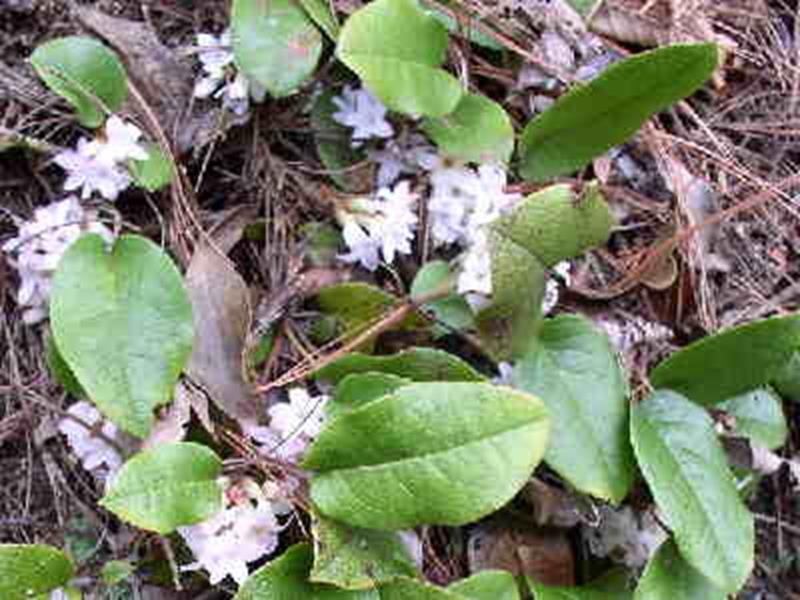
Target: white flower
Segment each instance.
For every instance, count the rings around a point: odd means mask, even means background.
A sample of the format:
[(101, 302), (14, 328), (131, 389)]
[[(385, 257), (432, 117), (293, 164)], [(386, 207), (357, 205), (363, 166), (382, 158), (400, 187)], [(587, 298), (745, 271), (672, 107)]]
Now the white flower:
[(268, 410), (270, 428), (277, 432), (281, 440), (279, 445), (273, 449), (280, 456), (289, 460), (297, 459), (305, 450), (309, 443), (315, 439), (321, 430), (325, 419), (324, 405), (328, 400), (327, 396), (311, 396), (303, 387), (296, 387), (288, 391), (289, 402), (278, 402), (272, 405)]
[(352, 138), (356, 145), (360, 142), (369, 138), (391, 138), (394, 134), (393, 127), (386, 119), (387, 108), (366, 88), (355, 89), (349, 86), (345, 86), (341, 94), (331, 99), (339, 110), (332, 114), (332, 118), (339, 123), (353, 129)]
[[(542, 314), (546, 315), (551, 312), (558, 302), (559, 296), (559, 284), (557, 280), (553, 278), (548, 278), (546, 284), (544, 297), (542, 303)], [(552, 270), (559, 275), (568, 287), (570, 281), (570, 273), (571, 265), (569, 261), (562, 261), (553, 266)]]
[(105, 123), (105, 139), (101, 141), (95, 141), (90, 144), (97, 160), (110, 167), (114, 167), (129, 160), (145, 161), (148, 157), (148, 151), (138, 142), (143, 133), (138, 127), (130, 123), (126, 123), (116, 115), (112, 115)]
[(98, 144), (82, 139), (78, 141), (77, 150), (66, 150), (59, 153), (54, 157), (54, 162), (67, 172), (68, 176), (64, 184), (64, 189), (69, 192), (81, 188), (81, 199), (87, 199), (96, 191), (106, 199), (114, 200), (118, 197), (119, 193), (128, 187), (131, 181), (130, 175), (125, 171), (104, 162), (97, 157)]
[(250, 82), (242, 72), (236, 70), (234, 56), (231, 46), (231, 32), (227, 30), (218, 37), (211, 34), (201, 33), (196, 36), (197, 45), (200, 49), (198, 56), (203, 74), (196, 82), (193, 92), (194, 98), (222, 98), (223, 106), (235, 114), (242, 116), (248, 112), (250, 98), (258, 102), (262, 101), (266, 94), (266, 89), (254, 82)]
[(457, 291), (462, 294), (466, 294), (467, 299), (473, 307), (483, 304), (479, 296), (489, 297), (492, 292), (491, 265), (491, 257), (485, 232), (479, 229), (472, 235), (472, 244), (462, 256), (461, 270), (458, 276), (457, 285)]
[(513, 381), (513, 377), (514, 365), (508, 362), (502, 361), (497, 364), (498, 376), (492, 378), (492, 383), (496, 385), (502, 385), (511, 386)]
[(360, 198), (351, 202), (347, 210), (337, 210), (337, 215), (343, 226), (343, 238), (349, 249), (348, 254), (340, 255), (338, 259), (348, 262), (360, 262), (366, 269), (373, 270), (378, 266), (381, 254), (386, 262), (392, 263), (396, 254), (409, 254), (418, 219), (415, 209), (418, 195), (411, 191), (409, 182), (403, 180), (393, 188), (381, 188), (374, 199)]
[(115, 439), (118, 434), (117, 428), (110, 422), (105, 420), (93, 405), (85, 401), (79, 401), (68, 408), (67, 413), (78, 417), (93, 428), (89, 430), (82, 424), (70, 418), (65, 417), (58, 423), (58, 430), (65, 435), (71, 448), (83, 465), (86, 470), (91, 471), (99, 468), (107, 472), (114, 472), (122, 465), (122, 458), (116, 449), (102, 438), (95, 434), (94, 429), (100, 430), (106, 438)]
[(424, 137), (418, 134), (402, 135), (398, 140), (389, 139), (381, 150), (367, 149), (367, 157), (379, 165), (376, 181), (378, 188), (388, 187), (395, 182), (401, 174), (415, 174), (420, 170), (421, 164), (427, 161), (428, 157), (435, 156), (435, 149), (428, 143)]
[(93, 219), (92, 213), (86, 213), (77, 198), (71, 196), (35, 210), (33, 217), (30, 221), (18, 223), (18, 235), (5, 243), (2, 248), (6, 253), (13, 254), (15, 258), (10, 262), (17, 269), (20, 280), (20, 287), (17, 294), (17, 303), (23, 310), (23, 320), (30, 325), (45, 319), (53, 274), (62, 256), (69, 246), (85, 231), (101, 234), (109, 243), (113, 238), (111, 232), (101, 223)]
[(241, 586), (248, 577), (247, 563), (255, 561), (274, 552), (278, 544), (278, 536), (280, 529), (271, 504), (260, 492), (254, 482), (246, 481), (229, 487), (226, 491), (227, 506), (209, 519), (195, 525), (179, 527), (178, 531), (198, 562), (182, 567), (183, 571), (204, 568), (208, 571), (210, 584), (217, 584), (229, 575)]

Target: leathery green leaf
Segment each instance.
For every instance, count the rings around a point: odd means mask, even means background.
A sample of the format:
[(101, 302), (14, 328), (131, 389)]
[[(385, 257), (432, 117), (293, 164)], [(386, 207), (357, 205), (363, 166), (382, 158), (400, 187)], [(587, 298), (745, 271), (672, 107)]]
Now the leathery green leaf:
[(453, 112), (463, 93), (460, 83), (451, 75), (439, 67), (444, 60), (448, 41), (445, 28), (431, 16), (422, 11), (415, 0), (374, 0), (357, 11), (345, 22), (339, 37), (336, 53), (340, 60), (357, 74), (368, 88), (390, 109), (408, 114), (438, 117)]
[(310, 580), (317, 583), (325, 583), (348, 589), (369, 589), (403, 575), (414, 577), (418, 572), (398, 533), (353, 527), (319, 516), (315, 519), (313, 530), (315, 545), (314, 566), (310, 575)]
[(310, 582), (309, 577), (314, 557), (311, 546), (307, 544), (295, 544), (279, 557), (271, 561), (252, 574), (241, 587), (233, 600), (263, 600), (268, 599), (283, 600), (383, 600), (376, 590), (347, 590), (328, 585)]
[(142, 528), (164, 534), (174, 531), (177, 527), (197, 523), (210, 517), (222, 508), (222, 489), (215, 479), (221, 474), (222, 463), (213, 451), (202, 445), (188, 442), (157, 445), (151, 449), (140, 452), (126, 462), (113, 479), (100, 504), (124, 520)]
[(715, 44), (676, 44), (636, 55), (613, 65), (587, 84), (577, 86), (559, 98), (554, 105), (527, 125), (522, 135), (519, 151), (522, 173), (527, 179), (541, 181), (573, 172), (612, 147), (629, 139), (649, 117), (696, 91), (710, 76), (717, 65), (718, 52)]
[(788, 433), (788, 429), (780, 398), (770, 388), (762, 388), (737, 396), (716, 406), (734, 418), (733, 431), (738, 435), (748, 437), (758, 444), (770, 449), (780, 448), (785, 443)]
[(792, 316), (771, 318), (737, 327), (697, 341), (675, 353), (657, 366), (650, 374), (650, 380), (654, 387), (672, 389), (703, 405), (712, 405), (750, 391), (780, 378), (800, 346), (800, 314)]
[(121, 428), (138, 437), (147, 437), (153, 422), (153, 409), (170, 401), (176, 382), (191, 352), (193, 333), (191, 306), (177, 268), (161, 249), (146, 238), (130, 235), (121, 236), (109, 251), (102, 237), (90, 233), (80, 238), (65, 253), (55, 274), (50, 307), (51, 325), (58, 350), (84, 390), (105, 416)]
[(61, 551), (51, 546), (35, 544), (0, 544), (0, 596), (5, 600), (23, 600), (31, 598), (35, 595), (49, 592), (64, 585), (73, 577), (74, 568), (68, 557)]
[(685, 560), (725, 592), (734, 593), (744, 584), (753, 566), (754, 554), (754, 519), (740, 498), (712, 422), (705, 410), (672, 390), (659, 390), (631, 409), (631, 438), (638, 463), (654, 497), (674, 535), (678, 547)]
[(234, 0), (231, 13), (231, 20), (234, 56), (237, 64), (248, 77), (262, 86), (273, 96), (280, 97), (292, 94), (311, 75), (317, 64), (322, 50), (322, 35), (312, 23), (301, 6), (291, 0)]
[(422, 524), (460, 525), (477, 519), (501, 507), (517, 493), (541, 459), (548, 440), (550, 421), (543, 403), (536, 397), (501, 386), (479, 383), (432, 382), (411, 384), (330, 421), (307, 453), (303, 467), (317, 471), (311, 482), (311, 499), (322, 514), (357, 527), (380, 529), (403, 529)]
[(635, 474), (634, 459), (628, 436), (629, 409), (625, 379), (607, 337), (582, 316), (566, 315), (544, 321), (536, 345), (517, 362), (513, 374), (514, 386), (543, 398), (553, 421), (552, 439), (544, 457), (548, 464), (580, 491), (617, 503), (627, 495)]
[(634, 600), (673, 600), (677, 598), (684, 600), (725, 600), (728, 596), (725, 592), (716, 587), (705, 577), (685, 561), (681, 556), (676, 545), (669, 539), (662, 544), (652, 559), (648, 563), (635, 591)]
[(52, 40), (38, 47), (31, 56), (30, 61), (37, 73), (51, 90), (63, 97), (76, 109), (79, 121), (86, 127), (97, 128), (103, 124), (107, 113), (114, 113), (120, 110), (127, 96), (127, 77), (124, 69), (116, 54), (96, 39), (78, 36), (71, 36)]
[(519, 592), (515, 578), (510, 572), (499, 570), (484, 570), (476, 573), (467, 578), (451, 584), (447, 589), (471, 600), (520, 600)]

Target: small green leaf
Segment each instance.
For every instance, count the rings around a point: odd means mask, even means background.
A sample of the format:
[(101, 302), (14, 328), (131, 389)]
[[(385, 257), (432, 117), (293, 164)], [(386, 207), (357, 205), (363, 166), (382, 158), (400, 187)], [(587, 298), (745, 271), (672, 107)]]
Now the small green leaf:
[(336, 387), (333, 399), (325, 405), (327, 416), (331, 418), (343, 414), (380, 398), (412, 382), (412, 380), (387, 373), (372, 372), (356, 373), (344, 377)]
[(781, 371), (772, 382), (772, 385), (780, 395), (795, 402), (800, 402), (800, 352), (795, 352)]
[(350, 128), (346, 127), (334, 120), (332, 116), (338, 109), (331, 99), (336, 95), (334, 90), (328, 89), (318, 96), (312, 107), (310, 118), (319, 157), (335, 184), (344, 190), (353, 192), (360, 191), (363, 186), (358, 177), (358, 172), (349, 168), (364, 160), (365, 156), (363, 150), (354, 148), (352, 144), (352, 132)]
[(136, 184), (152, 192), (156, 191), (167, 185), (172, 181), (173, 173), (173, 165), (171, 159), (163, 153), (157, 144), (151, 143), (147, 145), (148, 156), (147, 160), (141, 161), (131, 161), (131, 174)]
[(596, 5), (600, 4), (602, 0), (566, 0), (568, 4), (572, 6), (580, 15), (585, 17), (591, 13)]
[(323, 584), (316, 584), (309, 581), (309, 573), (312, 567), (313, 554), (309, 544), (295, 544), (278, 558), (271, 561), (252, 574), (241, 587), (233, 600), (264, 600), (268, 599), (283, 600), (383, 600), (376, 590), (346, 590)]
[(148, 450), (142, 451), (126, 462), (113, 479), (100, 504), (124, 520), (144, 529), (164, 534), (170, 533), (180, 526), (195, 524), (212, 516), (222, 508), (222, 489), (216, 480), (221, 473), (222, 463), (213, 451), (205, 446), (194, 443), (173, 443), (160, 445)]
[(595, 589), (591, 586), (573, 587), (561, 587), (549, 586), (539, 583), (527, 576), (526, 580), (534, 595), (534, 600), (631, 600), (632, 594), (628, 592), (612, 592)]
[(426, 120), (423, 124), (423, 129), (436, 144), (443, 154), (457, 160), (481, 163), (507, 163), (513, 153), (514, 143), (514, 133), (509, 117), (500, 105), (481, 95), (475, 94), (464, 94), (452, 113), (444, 116)]
[(634, 459), (628, 436), (629, 409), (625, 379), (607, 337), (582, 316), (564, 315), (545, 321), (536, 344), (515, 366), (513, 376), (514, 386), (542, 398), (553, 420), (553, 435), (545, 455), (547, 463), (578, 490), (615, 503), (619, 502), (627, 495), (635, 474)]
[(546, 269), (563, 260), (574, 257), (597, 245), (604, 243), (610, 234), (613, 220), (605, 201), (596, 184), (589, 184), (578, 196), (568, 185), (555, 185), (528, 196), (510, 213), (499, 218), (490, 225), (489, 235), (492, 269), (492, 304), (478, 315), (479, 332), (488, 349), (499, 359), (517, 358), (528, 349), (539, 325), (541, 304), (546, 282)]
[(93, 38), (71, 36), (53, 40), (39, 46), (30, 57), (31, 63), (37, 73), (51, 90), (66, 99), (77, 111), (79, 121), (86, 127), (99, 128), (105, 120), (106, 114), (119, 112), (127, 96), (127, 78), (124, 68), (114, 52)]
[(474, 574), (468, 578), (455, 582), (449, 586), (448, 590), (459, 594), (470, 600), (520, 600), (519, 592), (515, 578), (510, 572), (498, 570), (485, 570)]
[(57, 382), (69, 393), (77, 398), (86, 397), (87, 395), (66, 362), (61, 355), (53, 338), (52, 333), (45, 338), (45, 360), (48, 366), (48, 369)]
[(631, 438), (638, 463), (655, 499), (675, 537), (680, 552), (690, 564), (726, 592), (733, 593), (743, 585), (753, 568), (754, 538), (753, 517), (740, 499), (723, 450), (715, 434), (713, 422), (703, 409), (672, 390), (662, 390), (654, 393), (631, 410)]
[(273, 96), (280, 97), (292, 94), (313, 73), (322, 51), (322, 40), (319, 32), (299, 5), (289, 0), (234, 0), (231, 15), (233, 50), (237, 66), (243, 71), (248, 78), (264, 87)]
[(130, 235), (120, 237), (109, 252), (101, 236), (92, 234), (83, 236), (70, 247), (62, 258), (54, 278), (50, 312), (53, 335), (61, 355), (91, 399), (110, 421), (139, 438), (147, 436), (153, 423), (153, 409), (170, 401), (174, 387), (191, 351), (193, 337), (191, 307), (178, 270), (165, 253), (146, 238)]
[(701, 404), (709, 406), (761, 387), (780, 377), (800, 346), (800, 314), (786, 317), (771, 318), (741, 326), (702, 339), (680, 350), (658, 365), (650, 374), (650, 381), (655, 388), (670, 388)]
[[(491, 50), (502, 51), (504, 47), (480, 29), (472, 25), (471, 21), (461, 24), (454, 18), (445, 12), (439, 10), (433, 6), (427, 5), (425, 8), (428, 13), (445, 26), (449, 33), (456, 35), (469, 40), (471, 42)], [(463, 9), (463, 4), (459, 7)]]
[(417, 381), (485, 381), (486, 377), (482, 375), (466, 362), (456, 356), (443, 351), (429, 348), (411, 348), (402, 352), (387, 356), (370, 356), (354, 352), (349, 354), (316, 372), (315, 377), (337, 384), (346, 376), (354, 373), (379, 372), (391, 374)]
[(675, 44), (639, 54), (614, 64), (589, 83), (578, 86), (559, 98), (553, 106), (526, 126), (522, 136), (519, 150), (522, 174), (528, 179), (541, 181), (573, 172), (612, 147), (629, 139), (649, 117), (691, 94), (703, 85), (717, 66), (718, 52), (715, 44)]
[[(436, 317), (444, 326), (439, 326), (438, 334), (445, 335), (454, 331), (459, 331), (472, 328), (474, 324), (474, 314), (463, 296), (454, 292), (438, 300), (425, 303), (424, 307), (430, 309)], [(417, 301), (426, 294), (433, 293), (443, 288), (452, 289), (455, 281), (455, 277), (446, 261), (436, 260), (427, 263), (420, 268), (415, 277), (410, 290), (412, 300)]]
[[(322, 289), (315, 299), (322, 313), (336, 317), (341, 322), (343, 330), (342, 336), (347, 340), (354, 338), (365, 330), (390, 309), (399, 303), (399, 299), (375, 286), (360, 282), (354, 282), (328, 286)], [(427, 324), (417, 313), (411, 313), (396, 326), (397, 329), (403, 330), (424, 328)], [(360, 347), (364, 350), (371, 350), (375, 343), (374, 339)]]
[(750, 438), (758, 444), (770, 449), (780, 448), (785, 443), (788, 433), (788, 429), (780, 398), (770, 389), (763, 388), (735, 397), (720, 404), (716, 407), (734, 417), (735, 421), (733, 431), (738, 435)]
[(390, 109), (408, 114), (435, 117), (446, 115), (455, 109), (463, 93), (460, 83), (451, 75), (438, 67), (444, 62), (448, 40), (446, 30), (436, 19), (422, 11), (415, 0), (374, 0), (351, 15), (342, 28), (336, 51), (338, 58), (358, 75), (369, 89)]
[(714, 586), (709, 580), (690, 565), (681, 557), (676, 546), (671, 540), (667, 540), (661, 546), (655, 555), (649, 562), (639, 582), (633, 600), (725, 600), (728, 596), (725, 592)]
[(519, 491), (544, 453), (550, 425), (544, 405), (538, 398), (503, 387), (480, 383), (456, 383), (434, 382), (412, 384), (330, 421), (306, 454), (304, 467), (318, 472), (311, 480), (311, 498), (322, 514), (354, 526), (381, 529), (401, 529), (423, 524), (460, 525), (477, 519), (501, 507)]
[(401, 575), (413, 577), (417, 575), (417, 570), (398, 533), (351, 527), (319, 516), (315, 521), (313, 531), (316, 549), (313, 568), (310, 575), (310, 581), (317, 583), (325, 583), (348, 589), (369, 589)]
[(103, 565), (101, 573), (101, 578), (106, 585), (113, 586), (129, 578), (135, 571), (135, 565), (129, 561), (119, 560), (111, 560)]
[(0, 597), (6, 600), (23, 600), (31, 598), (35, 595), (49, 592), (64, 585), (73, 577), (74, 569), (72, 563), (64, 553), (53, 547), (44, 545), (0, 544)]

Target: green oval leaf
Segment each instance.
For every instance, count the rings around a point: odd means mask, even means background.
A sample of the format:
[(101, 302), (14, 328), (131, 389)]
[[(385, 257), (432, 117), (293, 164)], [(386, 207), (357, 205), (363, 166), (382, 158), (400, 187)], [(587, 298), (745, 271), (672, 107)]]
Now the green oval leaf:
[(322, 584), (310, 583), (309, 574), (312, 567), (313, 557), (311, 547), (307, 544), (296, 544), (287, 550), (283, 555), (260, 568), (248, 578), (234, 598), (234, 600), (263, 600), (267, 599), (288, 600), (382, 600), (376, 590), (346, 590)]
[(589, 83), (577, 86), (559, 98), (553, 106), (527, 125), (522, 135), (519, 151), (522, 175), (528, 179), (539, 181), (573, 172), (615, 145), (622, 143), (632, 136), (649, 117), (696, 91), (710, 76), (717, 65), (718, 52), (715, 44), (676, 44), (640, 54), (614, 64)]
[(728, 596), (725, 592), (716, 587), (705, 577), (685, 561), (680, 555), (677, 546), (669, 539), (660, 547), (655, 555), (648, 563), (635, 591), (634, 600), (725, 600)]
[(314, 566), (310, 575), (310, 581), (318, 583), (325, 583), (348, 589), (369, 589), (403, 575), (413, 577), (417, 575), (417, 570), (398, 533), (351, 527), (323, 517), (318, 517), (315, 521), (313, 529), (315, 544)]
[(353, 526), (380, 529), (401, 529), (427, 523), (458, 525), (475, 520), (501, 507), (520, 489), (542, 457), (547, 442), (550, 424), (543, 404), (538, 398), (503, 387), (480, 383), (434, 383), (413, 383), (329, 422), (307, 453), (303, 467), (317, 471), (311, 482), (311, 498), (322, 513)]
[(171, 159), (165, 155), (157, 144), (151, 143), (147, 145), (148, 156), (147, 160), (141, 161), (131, 161), (130, 166), (130, 172), (136, 184), (152, 192), (156, 191), (167, 185), (172, 181), (173, 173), (173, 164)]
[[(331, 99), (336, 95), (333, 89), (328, 89), (318, 96), (313, 105), (310, 116), (311, 126), (314, 132), (316, 146), (319, 157), (335, 184), (344, 190), (355, 192), (363, 189), (364, 182), (360, 180), (358, 171), (349, 168), (364, 160), (364, 149), (353, 148), (352, 141), (352, 130), (337, 122), (332, 116), (338, 109)], [(340, 237), (336, 245), (341, 243)]]
[(788, 433), (788, 429), (780, 398), (770, 389), (761, 388), (735, 397), (720, 404), (716, 407), (734, 417), (735, 421), (733, 429), (734, 433), (751, 439), (759, 445), (771, 449), (779, 448), (785, 443)]
[[(431, 310), (441, 324), (434, 324), (434, 334), (445, 335), (457, 331), (468, 329), (474, 326), (474, 315), (469, 305), (462, 295), (454, 292), (441, 299), (425, 303), (424, 307)], [(412, 283), (410, 291), (411, 298), (416, 301), (427, 294), (436, 292), (442, 289), (454, 289), (455, 277), (447, 262), (440, 260), (435, 260), (427, 263), (420, 268)]]
[(340, 30), (340, 26), (336, 16), (333, 11), (330, 4), (325, 0), (300, 0), (300, 4), (314, 23), (334, 42), (337, 40)]
[(591, 584), (580, 587), (562, 587), (550, 586), (539, 583), (529, 577), (525, 577), (527, 582), (534, 595), (534, 600), (628, 600), (632, 598), (632, 594), (628, 592), (614, 591), (607, 591), (604, 589), (598, 589)]
[(510, 159), (514, 146), (514, 133), (509, 117), (500, 105), (482, 95), (474, 94), (464, 94), (452, 113), (445, 116), (426, 120), (423, 124), (423, 129), (436, 144), (442, 153), (454, 159), (467, 162), (488, 163), (506, 163)]
[(547, 463), (578, 490), (615, 503), (620, 502), (628, 493), (635, 474), (634, 459), (628, 436), (629, 409), (625, 379), (607, 337), (582, 316), (564, 315), (545, 321), (536, 344), (515, 366), (513, 376), (514, 386), (542, 398), (551, 416), (553, 424), (552, 438), (545, 455)]
[(52, 91), (66, 99), (77, 111), (79, 120), (85, 127), (98, 128), (103, 124), (107, 113), (114, 113), (120, 110), (127, 96), (127, 79), (125, 71), (116, 54), (100, 42), (92, 38), (72, 36), (53, 40), (39, 46), (30, 57), (31, 63), (39, 76)]
[(216, 480), (221, 475), (222, 463), (214, 452), (205, 446), (189, 442), (160, 445), (137, 454), (123, 465), (120, 471), (115, 475), (100, 504), (122, 519), (142, 528), (164, 534), (174, 531), (180, 526), (189, 525), (203, 521), (222, 509), (222, 489)]
[(249, 79), (260, 84), (273, 96), (280, 97), (292, 94), (314, 71), (322, 50), (322, 37), (300, 5), (290, 0), (234, 0), (231, 15), (233, 50), (237, 65)]
[(470, 381), (474, 382), (485, 381), (486, 377), (477, 372), (471, 365), (456, 356), (440, 350), (422, 347), (411, 348), (402, 352), (387, 356), (373, 356), (357, 353), (351, 353), (314, 373), (316, 378), (330, 381), (335, 384), (339, 383), (345, 376), (356, 373), (377, 372), (392, 374), (419, 382), (428, 381)]
[(658, 505), (664, 514), (682, 555), (691, 565), (724, 591), (733, 593), (744, 584), (753, 566), (754, 540), (754, 526), (753, 517), (740, 499), (723, 450), (715, 434), (713, 423), (704, 410), (670, 389), (656, 392), (631, 410), (631, 438), (638, 463)]
[(712, 405), (763, 386), (782, 375), (785, 368), (800, 347), (800, 314), (786, 317), (772, 318), (734, 328), (715, 335), (706, 337), (680, 350), (661, 363), (651, 372), (650, 381), (654, 387), (672, 389), (703, 405)]
[(5, 600), (20, 600), (29, 599), (38, 594), (47, 593), (64, 585), (73, 577), (74, 569), (70, 560), (63, 552), (51, 546), (43, 545), (0, 544), (0, 596)]
[(489, 236), (492, 270), (492, 292), (491, 306), (478, 314), (479, 331), (489, 350), (499, 359), (518, 357), (526, 351), (535, 337), (546, 280), (546, 269), (563, 260), (574, 257), (597, 245), (604, 243), (610, 234), (613, 219), (597, 184), (588, 184), (581, 194), (577, 194), (567, 185), (554, 185), (526, 197), (512, 212), (497, 219), (490, 225)]
[(374, 0), (351, 15), (342, 28), (336, 51), (338, 58), (358, 75), (369, 89), (390, 109), (408, 114), (435, 117), (446, 115), (455, 109), (463, 93), (460, 83), (451, 75), (438, 67), (444, 62), (448, 40), (445, 28), (434, 18), (422, 11), (415, 0)]
[(400, 577), (395, 580), (379, 588), (380, 596), (380, 600), (468, 600), (465, 596), (456, 593), (448, 589), (442, 588), (429, 583), (406, 577)]
[(510, 572), (498, 570), (485, 570), (474, 574), (467, 578), (451, 584), (447, 589), (460, 595), (470, 600), (520, 600), (519, 592), (515, 578)]
[(120, 237), (109, 252), (100, 235), (83, 235), (66, 251), (55, 274), (50, 308), (51, 324), (58, 349), (85, 391), (102, 412), (115, 424), (134, 435), (146, 438), (152, 426), (154, 408), (169, 402), (179, 375), (190, 354), (193, 338), (191, 307), (178, 270), (160, 248), (145, 238), (129, 235)]

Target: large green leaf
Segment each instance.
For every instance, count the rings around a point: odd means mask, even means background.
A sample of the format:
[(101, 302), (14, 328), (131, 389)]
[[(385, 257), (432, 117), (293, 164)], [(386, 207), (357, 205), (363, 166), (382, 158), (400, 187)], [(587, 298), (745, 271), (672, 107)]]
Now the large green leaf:
[(429, 583), (420, 581), (406, 577), (400, 577), (393, 581), (379, 588), (380, 600), (468, 600), (468, 598), (451, 590), (439, 587)]
[(222, 463), (214, 452), (205, 446), (189, 442), (158, 445), (151, 449), (140, 452), (124, 464), (120, 471), (115, 475), (100, 504), (121, 518), (141, 528), (165, 534), (175, 531), (177, 527), (197, 523), (210, 517), (222, 508), (222, 489), (215, 479), (221, 475)]
[(374, 0), (355, 12), (345, 23), (340, 34), (336, 52), (341, 61), (358, 74), (364, 83), (389, 109), (409, 114), (436, 117), (451, 113), (456, 107), (463, 93), (460, 83), (450, 74), (439, 68), (445, 58), (448, 40), (445, 28), (431, 16), (422, 11), (415, 0)]
[(515, 578), (510, 572), (498, 570), (485, 570), (474, 574), (468, 578), (455, 582), (449, 586), (448, 590), (459, 594), (470, 600), (520, 600), (519, 592)]
[(515, 387), (543, 398), (552, 418), (553, 433), (544, 458), (548, 464), (580, 491), (617, 503), (627, 495), (635, 474), (634, 460), (628, 433), (629, 409), (625, 379), (607, 337), (582, 316), (564, 315), (545, 321), (536, 344), (515, 366), (513, 380)]
[(433, 382), (412, 384), (330, 421), (307, 453), (303, 467), (317, 471), (311, 482), (311, 498), (322, 514), (354, 526), (381, 529), (400, 529), (428, 523), (458, 525), (473, 521), (501, 507), (518, 492), (542, 457), (551, 425), (544, 404), (537, 397), (490, 384)]
[(705, 577), (685, 561), (678, 552), (678, 547), (669, 539), (660, 547), (655, 555), (649, 562), (639, 582), (633, 600), (724, 600), (729, 596), (724, 592), (716, 587)]
[(237, 65), (249, 79), (260, 84), (272, 95), (278, 97), (290, 95), (314, 72), (322, 50), (322, 39), (320, 33), (298, 3), (288, 0), (234, 0), (231, 13), (231, 23), (233, 35), (233, 50)]
[(370, 529), (356, 528), (319, 516), (315, 521), (313, 530), (315, 546), (314, 566), (310, 575), (310, 580), (317, 583), (325, 583), (348, 589), (370, 589), (401, 575), (415, 577), (417, 571), (408, 551), (397, 533)]
[(352, 410), (393, 392), (401, 387), (413, 382), (409, 379), (388, 373), (374, 372), (354, 373), (343, 378), (337, 386), (332, 400), (325, 405), (326, 415), (331, 418)]
[(717, 47), (713, 44), (676, 44), (636, 55), (613, 65), (586, 85), (579, 85), (558, 99), (554, 105), (530, 123), (523, 132), (519, 150), (522, 174), (529, 179), (539, 181), (570, 173), (583, 166), (613, 146), (624, 142), (634, 134), (647, 118), (696, 91), (710, 76), (717, 64)]
[(650, 374), (650, 381), (654, 387), (672, 389), (703, 405), (712, 405), (758, 388), (780, 377), (800, 346), (800, 314), (786, 317), (772, 318), (737, 327), (715, 335), (706, 337), (680, 350), (658, 365)]
[(590, 586), (576, 587), (561, 587), (549, 586), (539, 583), (528, 577), (527, 581), (533, 593), (534, 600), (628, 600), (632, 598), (632, 594), (625, 592), (609, 591), (594, 589)]
[(589, 184), (581, 194), (577, 194), (567, 185), (555, 185), (528, 196), (510, 213), (499, 218), (490, 225), (489, 234), (492, 276), (492, 304), (478, 315), (479, 331), (488, 349), (499, 359), (517, 358), (528, 349), (536, 333), (540, 316), (540, 309), (546, 281), (546, 269), (563, 260), (579, 255), (591, 247), (604, 243), (610, 234), (613, 220), (605, 201), (596, 184)]
[(456, 356), (440, 350), (420, 347), (410, 349), (388, 356), (371, 356), (358, 353), (351, 353), (316, 372), (315, 377), (319, 379), (328, 380), (335, 384), (348, 375), (356, 373), (379, 372), (391, 374), (417, 381), (485, 381), (486, 377), (482, 375), (466, 362)]
[(22, 600), (31, 598), (35, 595), (49, 592), (66, 584), (73, 577), (74, 569), (68, 557), (61, 551), (51, 546), (43, 545), (0, 544), (0, 597), (4, 600)]
[(509, 117), (500, 105), (482, 95), (476, 94), (464, 94), (452, 113), (441, 117), (428, 119), (423, 124), (423, 129), (436, 144), (442, 154), (461, 161), (483, 163), (506, 163), (510, 159), (514, 146), (514, 133)]
[(171, 158), (165, 154), (157, 144), (149, 143), (147, 147), (148, 156), (147, 160), (141, 161), (130, 161), (130, 167), (131, 173), (134, 180), (137, 185), (153, 192), (158, 190), (169, 184), (172, 180), (173, 174), (173, 164)]
[(148, 436), (153, 420), (153, 409), (170, 401), (174, 387), (191, 351), (193, 333), (191, 307), (178, 270), (165, 253), (146, 238), (130, 235), (120, 237), (109, 252), (100, 235), (84, 235), (67, 250), (54, 277), (50, 311), (52, 329), (59, 351), (83, 388), (106, 417), (123, 429), (140, 437)]
[(703, 409), (679, 394), (669, 390), (657, 391), (631, 410), (631, 439), (640, 468), (668, 525), (673, 531), (680, 552), (690, 564), (726, 592), (733, 593), (743, 585), (753, 567), (754, 537), (753, 517), (740, 499), (723, 450), (716, 436), (712, 420)]
[(260, 568), (247, 579), (233, 600), (382, 600), (377, 590), (346, 590), (323, 584), (309, 582), (309, 573), (312, 567), (313, 554), (309, 544), (295, 544), (279, 557)]
[(114, 52), (95, 39), (86, 37), (72, 36), (52, 40), (38, 47), (31, 56), (31, 64), (49, 88), (67, 100), (77, 111), (79, 120), (85, 127), (96, 128), (101, 126), (105, 120), (106, 114), (119, 112), (127, 96), (127, 79), (124, 68)]
[(788, 434), (788, 429), (780, 398), (770, 389), (762, 388), (738, 396), (719, 404), (717, 408), (736, 418), (733, 430), (736, 434), (750, 438), (758, 444), (770, 449), (780, 448), (785, 442)]

